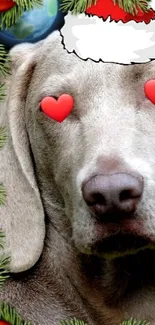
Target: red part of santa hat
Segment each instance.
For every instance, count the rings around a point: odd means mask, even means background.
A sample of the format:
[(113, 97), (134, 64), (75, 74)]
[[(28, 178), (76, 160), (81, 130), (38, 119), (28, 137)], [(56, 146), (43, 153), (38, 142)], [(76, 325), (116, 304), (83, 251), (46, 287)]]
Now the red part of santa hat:
[(111, 21), (113, 20), (117, 22), (121, 20), (121, 21), (125, 23), (129, 21), (133, 20), (137, 22), (144, 22), (148, 24), (153, 19), (155, 19), (155, 12), (151, 9), (150, 9), (146, 12), (144, 12), (138, 8), (137, 9), (137, 14), (135, 15), (130, 14), (126, 12), (117, 5), (119, 4), (114, 4), (114, 1), (112, 0), (106, 0), (106, 2), (105, 4), (105, 0), (98, 0), (96, 4), (93, 5), (86, 10), (86, 13), (89, 14), (97, 15), (98, 17), (102, 17), (105, 21), (109, 16)]

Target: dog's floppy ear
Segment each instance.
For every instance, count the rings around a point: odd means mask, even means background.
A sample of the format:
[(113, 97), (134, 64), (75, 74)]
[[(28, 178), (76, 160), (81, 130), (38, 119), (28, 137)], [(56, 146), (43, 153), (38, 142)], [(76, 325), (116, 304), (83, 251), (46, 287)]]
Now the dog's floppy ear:
[(25, 103), (28, 89), (32, 74), (37, 62), (37, 54), (39, 53), (42, 43), (38, 44), (26, 44), (18, 45), (10, 51), (10, 55), (12, 62), (12, 75), (9, 79), (7, 94), (7, 98), (0, 108), (0, 126), (6, 126), (7, 142), (0, 151), (0, 183), (5, 187), (7, 194), (5, 205), (0, 206), (0, 224), (6, 237), (5, 244), (5, 252), (11, 257), (10, 272), (21, 272), (29, 269), (37, 262), (42, 252), (45, 234), (44, 212), (34, 172), (32, 158), (29, 141), (25, 125)]

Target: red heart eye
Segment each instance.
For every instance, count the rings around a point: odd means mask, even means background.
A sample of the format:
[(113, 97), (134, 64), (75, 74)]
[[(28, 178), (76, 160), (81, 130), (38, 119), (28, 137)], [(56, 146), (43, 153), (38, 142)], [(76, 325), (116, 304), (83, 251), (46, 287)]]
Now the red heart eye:
[(64, 94), (59, 97), (60, 98), (54, 97), (45, 97), (41, 102), (41, 108), (44, 113), (49, 117), (59, 122), (61, 122), (69, 115), (72, 110), (74, 105), (74, 101), (72, 96), (68, 94)]
[(148, 80), (145, 84), (144, 87), (144, 91), (147, 98), (154, 104), (155, 104), (155, 81), (153, 78), (152, 80)]

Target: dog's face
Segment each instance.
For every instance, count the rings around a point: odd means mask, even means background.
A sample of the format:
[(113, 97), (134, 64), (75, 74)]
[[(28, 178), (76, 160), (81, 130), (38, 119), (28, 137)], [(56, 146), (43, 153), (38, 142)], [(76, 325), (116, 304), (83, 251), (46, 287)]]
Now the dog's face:
[[(52, 40), (48, 38), (44, 43), (43, 47), (37, 51), (35, 67), (29, 83), (24, 110), (27, 131), (35, 164), (35, 168), (39, 182), (42, 195), (54, 201), (55, 189), (58, 195), (55, 202), (65, 210), (65, 218), (69, 220), (71, 226), (73, 242), (79, 251), (89, 254), (96, 254), (110, 258), (126, 254), (135, 253), (141, 249), (148, 247), (153, 248), (155, 244), (155, 107), (144, 95), (144, 83), (155, 76), (155, 62), (126, 66), (115, 64), (96, 63), (90, 60), (84, 62), (73, 54), (69, 54), (63, 47), (60, 36), (55, 36)], [(68, 117), (61, 123), (56, 122), (45, 115), (40, 108), (40, 104), (43, 98), (47, 96), (58, 97), (65, 93), (70, 94), (74, 99), (74, 108)]]
[[(41, 178), (46, 181), (52, 175), (57, 188), (60, 192), (63, 199), (66, 216), (71, 222), (73, 239), (76, 247), (81, 251), (89, 254), (93, 253), (109, 257), (134, 252), (149, 245), (153, 246), (155, 241), (155, 107), (144, 95), (144, 85), (146, 81), (154, 77), (154, 62), (142, 65), (127, 66), (112, 64), (97, 63), (90, 61), (82, 61), (73, 54), (68, 54), (57, 41), (49, 51), (43, 50), (48, 54), (41, 57), (33, 74), (27, 98), (26, 109), (27, 123), (31, 140), (33, 154), (43, 167)], [(47, 96), (58, 97), (65, 93), (70, 94), (74, 99), (74, 109), (61, 124), (47, 117), (40, 109), (40, 101)], [(121, 202), (112, 198), (116, 196), (125, 195)], [(48, 189), (50, 193), (50, 181), (48, 181)], [(121, 205), (126, 204), (125, 208)]]

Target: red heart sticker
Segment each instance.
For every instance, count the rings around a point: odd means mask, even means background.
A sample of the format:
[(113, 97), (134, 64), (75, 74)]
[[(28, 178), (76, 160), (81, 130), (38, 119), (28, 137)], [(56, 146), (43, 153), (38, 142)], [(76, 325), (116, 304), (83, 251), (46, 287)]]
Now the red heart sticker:
[(144, 89), (146, 97), (154, 104), (155, 104), (155, 80), (152, 79), (152, 80), (147, 81), (144, 86)]
[(74, 101), (72, 96), (68, 94), (62, 94), (58, 99), (58, 100), (52, 97), (45, 97), (41, 102), (41, 108), (44, 113), (49, 117), (56, 121), (61, 122), (69, 115), (73, 108), (74, 102)]

